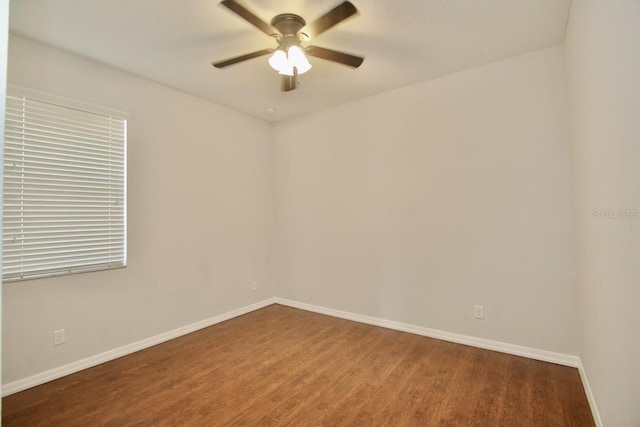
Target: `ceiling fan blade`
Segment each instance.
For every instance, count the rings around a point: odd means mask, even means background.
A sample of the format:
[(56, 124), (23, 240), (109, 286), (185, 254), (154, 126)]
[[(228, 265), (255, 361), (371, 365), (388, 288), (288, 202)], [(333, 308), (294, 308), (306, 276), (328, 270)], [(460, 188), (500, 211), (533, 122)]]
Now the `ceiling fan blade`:
[(296, 68), (294, 66), (294, 74), (291, 76), (287, 75), (283, 75), (282, 77), (282, 81), (281, 90), (285, 92), (291, 91), (296, 89), (299, 77), (299, 75)]
[(266, 55), (270, 53), (274, 52), (275, 49), (264, 49), (258, 51), (235, 57), (215, 62), (212, 63), (213, 66), (217, 68), (222, 68), (244, 61), (258, 57)]
[(222, 0), (221, 3), (230, 10), (235, 13), (242, 18), (247, 21), (266, 34), (270, 36), (276, 34), (280, 34), (279, 31), (259, 18), (243, 6), (238, 3), (234, 0)]
[(337, 24), (358, 12), (354, 5), (350, 1), (345, 1), (337, 6), (326, 14), (322, 16), (306, 27), (304, 32), (311, 38), (315, 37)]
[(316, 46), (309, 46), (305, 51), (308, 55), (319, 58), (339, 63), (355, 68), (359, 67), (363, 62), (365, 58), (337, 51)]

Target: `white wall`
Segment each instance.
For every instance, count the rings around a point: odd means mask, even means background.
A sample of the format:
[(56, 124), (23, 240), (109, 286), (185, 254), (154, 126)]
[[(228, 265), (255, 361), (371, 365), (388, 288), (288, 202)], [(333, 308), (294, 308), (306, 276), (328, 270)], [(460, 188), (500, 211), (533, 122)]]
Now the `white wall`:
[[(580, 356), (603, 423), (608, 426), (640, 426), (640, 333), (637, 329), (640, 325), (640, 203), (640, 3), (636, 0), (603, 1), (597, 0), (573, 0), (568, 28), (566, 46), (571, 113), (571, 124), (575, 170), (575, 210), (578, 240), (578, 279), (582, 311)], [(626, 218), (613, 211), (622, 211), (631, 215)], [(600, 216), (595, 210), (605, 211)]]
[[(564, 49), (555, 47), (397, 90), (275, 125), (278, 241), (277, 296), (322, 306), (457, 333), (573, 355), (578, 354), (578, 314), (575, 284), (571, 171)], [(485, 321), (473, 319), (473, 306), (485, 305)]]
[[(13, 283), (4, 285), (4, 379), (7, 383), (216, 315), (273, 296), (270, 255), (274, 220), (271, 128), (267, 123), (148, 81), (18, 37), (10, 36), (8, 82), (129, 112), (128, 145), (128, 267), (124, 269)], [(66, 329), (67, 344), (52, 347), (52, 330)], [(251, 291), (252, 280), (258, 280), (258, 291)]]

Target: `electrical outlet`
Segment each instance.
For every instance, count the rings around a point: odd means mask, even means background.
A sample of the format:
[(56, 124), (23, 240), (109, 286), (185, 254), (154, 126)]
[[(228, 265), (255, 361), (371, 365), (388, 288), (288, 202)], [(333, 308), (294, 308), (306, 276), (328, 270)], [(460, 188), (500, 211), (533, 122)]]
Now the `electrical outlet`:
[(257, 291), (258, 286), (257, 281), (253, 281), (252, 284), (251, 289), (255, 291), (256, 289)]
[(66, 343), (65, 330), (63, 329), (60, 330), (57, 330), (53, 332), (53, 345), (56, 346)]
[(482, 306), (476, 305), (478, 306), (475, 306), (474, 314), (476, 319), (484, 319), (484, 311), (483, 306)]

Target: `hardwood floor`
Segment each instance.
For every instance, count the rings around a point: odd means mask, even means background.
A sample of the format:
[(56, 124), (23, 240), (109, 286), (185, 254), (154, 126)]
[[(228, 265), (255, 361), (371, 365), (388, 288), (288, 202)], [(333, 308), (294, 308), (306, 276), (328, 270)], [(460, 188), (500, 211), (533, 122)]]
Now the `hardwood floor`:
[(278, 305), (274, 305), (104, 364), (4, 398), (2, 404), (2, 426), (225, 426), (229, 425), (428, 426), (593, 426), (593, 419), (576, 369), (451, 343), (307, 312)]

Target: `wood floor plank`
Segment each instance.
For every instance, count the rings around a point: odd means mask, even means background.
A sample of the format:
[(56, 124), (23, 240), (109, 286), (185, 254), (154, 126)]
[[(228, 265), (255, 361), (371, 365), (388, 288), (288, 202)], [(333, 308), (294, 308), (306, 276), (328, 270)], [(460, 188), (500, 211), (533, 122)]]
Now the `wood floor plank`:
[(232, 426), (297, 426), (302, 425), (351, 426), (593, 426), (593, 421), (579, 375), (576, 369), (371, 326), (276, 305), (248, 314), (60, 379), (4, 398), (2, 420), (4, 426)]

